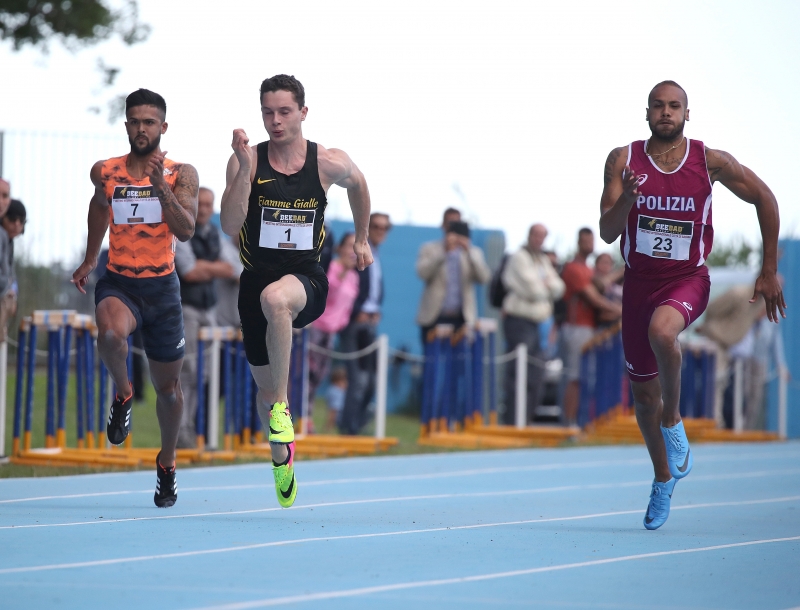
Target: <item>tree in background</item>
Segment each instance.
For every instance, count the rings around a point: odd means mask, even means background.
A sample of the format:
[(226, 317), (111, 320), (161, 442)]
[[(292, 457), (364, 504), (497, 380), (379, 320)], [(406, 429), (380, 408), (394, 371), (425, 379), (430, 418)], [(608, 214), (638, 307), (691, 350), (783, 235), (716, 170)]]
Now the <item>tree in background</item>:
[[(38, 48), (44, 53), (48, 53), (50, 41), (59, 40), (67, 49), (73, 52), (85, 47), (95, 45), (117, 34), (125, 44), (132, 45), (146, 40), (150, 33), (150, 26), (139, 21), (137, 4), (135, 0), (123, 0), (117, 8), (110, 6), (108, 0), (63, 0), (59, 1), (21, 0), (3, 0), (0, 4), (0, 40), (9, 41), (16, 52), (27, 46)], [(102, 74), (102, 86), (112, 87), (120, 69), (106, 65), (101, 57), (97, 60), (98, 71)], [(109, 101), (110, 123), (120, 117), (120, 95)], [(99, 107), (91, 107), (89, 111), (100, 114)]]
[(761, 250), (760, 246), (756, 246), (752, 245), (739, 236), (733, 238), (729, 241), (725, 242), (720, 240), (715, 240), (713, 249), (706, 262), (709, 267), (740, 267), (755, 268), (760, 264)]

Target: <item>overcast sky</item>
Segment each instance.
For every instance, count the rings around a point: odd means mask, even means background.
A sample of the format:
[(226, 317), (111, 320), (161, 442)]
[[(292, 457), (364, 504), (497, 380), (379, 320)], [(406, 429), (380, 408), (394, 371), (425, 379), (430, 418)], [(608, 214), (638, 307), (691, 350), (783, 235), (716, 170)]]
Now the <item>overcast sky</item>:
[[(794, 104), (800, 97), (800, 2), (562, 2), (546, 4), (513, 2), (338, 2), (268, 3), (256, 0), (229, 0), (223, 3), (139, 0), (141, 18), (154, 28), (148, 41), (130, 48), (113, 41), (71, 55), (54, 42), (48, 56), (32, 50), (14, 54), (7, 43), (0, 50), (4, 94), (0, 100), (0, 129), (99, 134), (116, 155), (129, 149), (122, 125), (86, 111), (115, 94), (146, 86), (167, 98), (169, 130), (161, 142), (172, 158), (196, 165), (203, 183), (221, 195), (233, 128), (244, 127), (254, 143), (266, 138), (259, 112), (258, 87), (263, 78), (279, 73), (294, 74), (305, 85), (309, 112), (303, 131), (307, 138), (347, 151), (367, 177), (374, 209), (389, 212), (396, 223), (439, 224), (443, 208), (455, 204), (478, 227), (504, 229), (510, 249), (521, 243), (531, 222), (542, 222), (550, 228), (549, 246), (569, 251), (581, 226), (597, 227), (604, 160), (611, 149), (649, 136), (644, 110), (649, 89), (661, 79), (675, 79), (688, 91), (691, 116), (686, 135), (730, 152), (765, 180), (781, 204), (782, 234), (800, 236), (795, 145), (800, 141), (800, 117)], [(36, 225), (55, 224), (58, 232), (84, 244), (85, 214), (92, 190), (88, 178), (90, 160), (71, 168), (80, 155), (46, 150), (37, 153), (40, 164), (60, 164), (77, 177), (62, 202), (72, 213), (62, 218), (48, 214), (53, 206), (29, 184), (15, 182), (13, 192), (32, 207), (29, 244), (34, 242)], [(713, 219), (719, 240), (739, 235), (755, 242), (759, 237), (755, 211), (716, 184)], [(103, 89), (95, 67), (98, 57), (123, 69), (113, 89)], [(342, 219), (349, 214), (344, 190), (331, 187), (329, 215)]]

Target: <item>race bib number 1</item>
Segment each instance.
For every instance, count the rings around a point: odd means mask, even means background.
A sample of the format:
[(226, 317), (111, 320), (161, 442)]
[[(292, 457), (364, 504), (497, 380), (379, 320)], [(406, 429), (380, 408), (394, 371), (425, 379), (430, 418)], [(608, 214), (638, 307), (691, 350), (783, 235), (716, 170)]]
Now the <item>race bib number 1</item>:
[(263, 207), (262, 212), (262, 219), (259, 240), (259, 246), (264, 248), (275, 249), (302, 250), (312, 250), (314, 246), (314, 228), (315, 210), (289, 210), (281, 208)]
[(690, 221), (681, 221), (662, 219), (639, 215), (638, 220), (636, 240), (636, 252), (655, 258), (660, 258), (674, 260), (689, 260), (694, 223)]
[(112, 199), (113, 218), (116, 225), (129, 224), (154, 224), (162, 222), (162, 209), (159, 199), (153, 195), (152, 186), (116, 186)]

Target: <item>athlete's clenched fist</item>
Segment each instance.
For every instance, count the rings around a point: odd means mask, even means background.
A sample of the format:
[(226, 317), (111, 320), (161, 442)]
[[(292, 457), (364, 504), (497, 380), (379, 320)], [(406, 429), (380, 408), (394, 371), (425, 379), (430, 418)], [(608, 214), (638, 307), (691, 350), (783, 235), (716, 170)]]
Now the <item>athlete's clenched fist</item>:
[(251, 165), (251, 149), (249, 145), (249, 139), (246, 133), (243, 129), (234, 129), (233, 134), (232, 147), (241, 168), (249, 170)]

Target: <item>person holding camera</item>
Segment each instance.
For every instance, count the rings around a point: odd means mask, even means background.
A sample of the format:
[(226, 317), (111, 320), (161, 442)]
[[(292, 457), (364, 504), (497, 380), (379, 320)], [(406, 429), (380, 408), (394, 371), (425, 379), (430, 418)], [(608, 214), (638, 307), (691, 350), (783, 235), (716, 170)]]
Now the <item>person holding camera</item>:
[(424, 243), (420, 249), (416, 265), (417, 274), (426, 283), (418, 311), (417, 322), (421, 329), (423, 348), (426, 342), (428, 333), (436, 324), (452, 324), (456, 330), (466, 324), (474, 324), (477, 319), (477, 303), (475, 284), (486, 284), (492, 276), (482, 250), (471, 243), (469, 226), (461, 220), (461, 212), (454, 208), (448, 208), (443, 215), (444, 240)]

